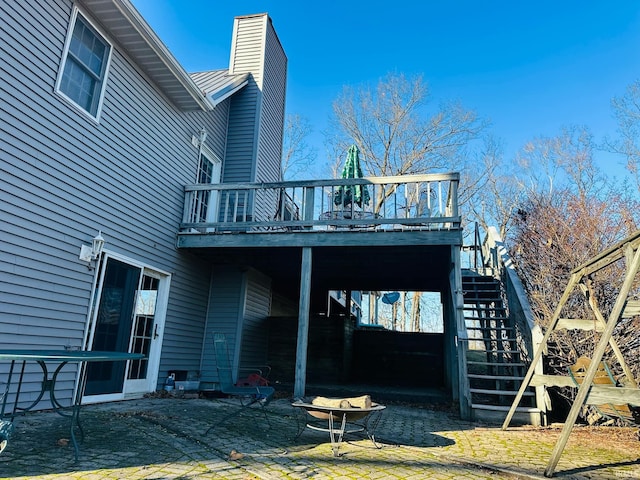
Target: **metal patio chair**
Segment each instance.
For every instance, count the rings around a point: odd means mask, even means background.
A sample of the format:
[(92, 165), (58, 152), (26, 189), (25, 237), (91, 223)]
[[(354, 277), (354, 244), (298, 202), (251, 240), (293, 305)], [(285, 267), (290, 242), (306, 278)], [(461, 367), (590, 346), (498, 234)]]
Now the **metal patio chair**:
[(8, 394), (9, 389), (9, 385), (4, 383), (0, 382), (0, 386), (4, 385), (4, 390), (0, 392), (0, 402), (2, 405), (2, 410), (0, 416), (0, 454), (4, 451), (8, 444), (10, 438), (13, 431), (13, 418), (10, 420), (5, 420), (6, 397)]
[(259, 369), (250, 369), (253, 373), (237, 382), (233, 382), (233, 374), (227, 342), (224, 334), (216, 333), (213, 336), (214, 347), (220, 388), (222, 393), (232, 398), (239, 400), (240, 404), (238, 409), (225, 417), (210, 427), (204, 434), (208, 434), (211, 430), (255, 404), (260, 406), (267, 422), (269, 425), (269, 420), (264, 409), (274, 395), (275, 391), (273, 387), (268, 386), (267, 374), (263, 376), (263, 371)]

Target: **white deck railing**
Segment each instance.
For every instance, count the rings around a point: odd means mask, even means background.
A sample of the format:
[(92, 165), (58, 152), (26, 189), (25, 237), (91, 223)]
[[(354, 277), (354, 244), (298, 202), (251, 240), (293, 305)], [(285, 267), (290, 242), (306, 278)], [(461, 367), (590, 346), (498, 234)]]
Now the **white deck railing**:
[[(248, 183), (198, 184), (186, 186), (183, 220), (180, 227), (182, 233), (221, 233), (231, 231), (275, 231), (336, 230), (362, 228), (372, 230), (421, 229), (459, 229), (458, 196), (459, 173), (450, 173), (350, 179), (316, 180), (267, 183)], [(344, 201), (354, 190), (356, 186), (367, 190), (369, 203)]]

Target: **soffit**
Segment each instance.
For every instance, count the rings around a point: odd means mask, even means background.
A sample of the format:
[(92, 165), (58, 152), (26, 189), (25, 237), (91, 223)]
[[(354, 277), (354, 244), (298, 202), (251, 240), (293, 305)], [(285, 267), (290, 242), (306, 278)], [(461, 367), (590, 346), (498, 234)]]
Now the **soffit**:
[(203, 93), (131, 3), (127, 0), (82, 0), (81, 4), (126, 52), (176, 107), (183, 111), (210, 110), (212, 107)]

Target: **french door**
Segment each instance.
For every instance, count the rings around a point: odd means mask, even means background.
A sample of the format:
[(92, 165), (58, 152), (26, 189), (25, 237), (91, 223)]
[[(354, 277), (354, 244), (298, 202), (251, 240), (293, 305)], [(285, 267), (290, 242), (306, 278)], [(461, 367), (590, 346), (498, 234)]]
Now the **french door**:
[[(202, 190), (195, 193), (194, 204), (191, 221), (196, 222), (213, 222), (217, 221), (219, 196), (218, 190)], [(216, 155), (203, 145), (200, 155), (200, 159), (197, 176), (197, 183), (202, 184), (215, 184), (220, 183), (222, 171), (222, 164)], [(209, 228), (204, 231), (212, 232), (215, 229)]]
[(127, 396), (135, 396), (155, 390), (165, 317), (170, 276), (148, 267), (107, 255), (103, 258), (97, 286), (94, 313), (91, 319), (87, 343), (91, 350), (126, 352), (145, 354), (145, 359), (125, 362), (111, 362), (89, 363), (87, 367), (87, 378), (84, 403), (121, 399)]

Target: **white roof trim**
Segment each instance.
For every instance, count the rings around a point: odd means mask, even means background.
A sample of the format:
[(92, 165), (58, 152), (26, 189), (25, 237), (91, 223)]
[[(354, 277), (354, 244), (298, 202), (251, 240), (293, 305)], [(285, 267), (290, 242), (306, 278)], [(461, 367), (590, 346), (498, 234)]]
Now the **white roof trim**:
[(240, 90), (248, 84), (249, 73), (238, 76), (230, 76), (229, 81), (215, 90), (206, 93), (206, 97), (214, 107)]
[(177, 80), (181, 83), (194, 99), (204, 110), (208, 110), (212, 108), (208, 103), (200, 91), (184, 69), (175, 58), (131, 3), (129, 0), (112, 0), (127, 19), (159, 57), (159, 58), (175, 76)]
[(113, 37), (131, 56), (134, 61), (138, 62), (143, 59), (139, 64), (142, 69), (145, 58), (151, 70), (146, 72), (176, 105), (180, 105), (187, 110), (211, 110), (213, 107), (180, 64), (132, 4), (129, 0), (80, 0), (87, 10), (110, 32)]

